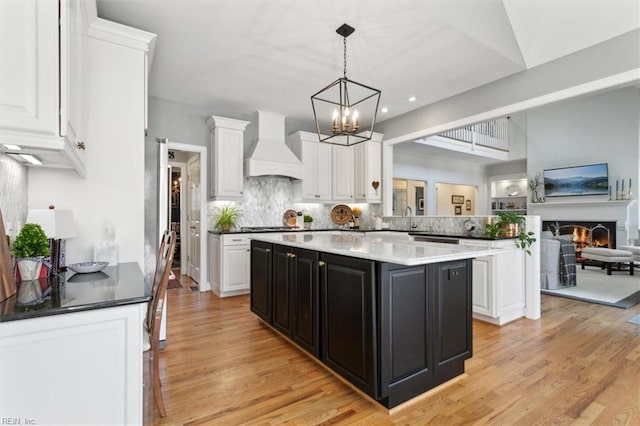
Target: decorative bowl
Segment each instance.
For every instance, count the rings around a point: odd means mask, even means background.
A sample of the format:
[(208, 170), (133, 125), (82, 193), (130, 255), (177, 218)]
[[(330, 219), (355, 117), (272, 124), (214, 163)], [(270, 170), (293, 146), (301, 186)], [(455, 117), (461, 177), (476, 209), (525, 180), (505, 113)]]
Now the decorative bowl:
[(72, 264), (66, 266), (74, 272), (79, 273), (92, 273), (100, 271), (106, 267), (110, 262), (82, 262), (80, 263)]

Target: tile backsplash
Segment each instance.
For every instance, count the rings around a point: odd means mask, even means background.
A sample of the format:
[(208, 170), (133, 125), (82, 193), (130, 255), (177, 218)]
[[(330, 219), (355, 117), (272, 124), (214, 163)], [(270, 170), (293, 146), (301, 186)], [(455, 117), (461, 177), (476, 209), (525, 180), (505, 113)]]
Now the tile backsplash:
[(28, 210), (28, 177), (27, 168), (3, 153), (0, 153), (0, 204), (7, 234), (11, 236), (15, 236), (26, 219)]
[[(235, 203), (241, 209), (242, 213), (238, 226), (281, 226), (283, 222), (283, 216), (286, 210), (291, 209), (313, 216), (312, 229), (343, 228), (347, 227), (334, 224), (331, 219), (331, 210), (337, 203), (327, 204), (294, 202), (293, 187), (290, 178), (274, 176), (248, 178), (244, 179), (244, 199)], [(455, 232), (464, 233), (464, 220), (473, 220), (477, 232), (484, 232), (486, 221), (486, 216), (419, 216), (413, 218), (413, 224), (417, 226), (411, 230), (418, 231), (441, 232)], [(351, 207), (358, 206), (362, 210), (360, 228), (365, 229), (374, 229), (374, 216), (382, 216), (382, 204), (350, 203), (344, 203)], [(409, 218), (399, 217), (384, 217), (383, 221), (389, 223), (389, 229), (402, 230), (409, 230)], [(209, 229), (213, 230), (216, 216), (216, 208), (230, 202), (217, 201), (208, 203)]]
[[(312, 228), (322, 229), (339, 227), (331, 221), (331, 210), (337, 203), (327, 204), (294, 202), (293, 187), (290, 178), (274, 176), (248, 178), (244, 179), (244, 199), (236, 203), (242, 211), (242, 215), (239, 221), (239, 227), (246, 226), (282, 226), (284, 212), (289, 209), (300, 211), (313, 217)], [(373, 214), (381, 215), (383, 207), (379, 204), (345, 203), (352, 207), (356, 205), (362, 209), (361, 220), (361, 228), (373, 228)], [(215, 208), (228, 203), (223, 201), (216, 201), (208, 203), (209, 213), (209, 229), (213, 229), (216, 215)]]

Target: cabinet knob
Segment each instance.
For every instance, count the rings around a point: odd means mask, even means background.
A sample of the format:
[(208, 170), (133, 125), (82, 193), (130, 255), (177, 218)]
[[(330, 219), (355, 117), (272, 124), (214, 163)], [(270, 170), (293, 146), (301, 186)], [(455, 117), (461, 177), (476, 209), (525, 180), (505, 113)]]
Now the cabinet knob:
[(323, 267), (325, 266), (325, 262), (323, 261), (318, 261), (318, 265), (319, 267)]
[(250, 249), (246, 249), (247, 252), (250, 252)]
[(86, 150), (86, 145), (84, 141), (78, 140), (76, 142), (76, 147), (80, 150)]

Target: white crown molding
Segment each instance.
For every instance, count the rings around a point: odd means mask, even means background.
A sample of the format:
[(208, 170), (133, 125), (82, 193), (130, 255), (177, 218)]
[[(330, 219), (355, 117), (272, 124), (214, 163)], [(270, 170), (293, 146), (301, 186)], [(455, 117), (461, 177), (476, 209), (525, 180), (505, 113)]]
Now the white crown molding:
[(88, 36), (96, 39), (105, 41), (146, 52), (148, 57), (148, 64), (150, 69), (155, 47), (157, 35), (152, 33), (130, 27), (103, 19), (97, 16), (97, 8), (95, 0), (80, 2), (84, 7), (84, 13), (86, 21)]

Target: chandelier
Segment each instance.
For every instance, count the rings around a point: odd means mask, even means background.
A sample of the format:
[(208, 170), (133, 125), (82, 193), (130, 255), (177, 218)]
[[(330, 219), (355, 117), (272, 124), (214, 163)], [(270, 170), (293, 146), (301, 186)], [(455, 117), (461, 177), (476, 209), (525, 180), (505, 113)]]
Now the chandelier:
[(381, 91), (351, 80), (347, 78), (347, 37), (353, 33), (356, 29), (345, 23), (335, 31), (343, 37), (344, 53), (344, 60), (343, 77), (339, 78), (318, 92), (311, 96), (312, 105), (317, 133), (320, 141), (343, 146), (349, 146), (370, 140), (374, 129)]

